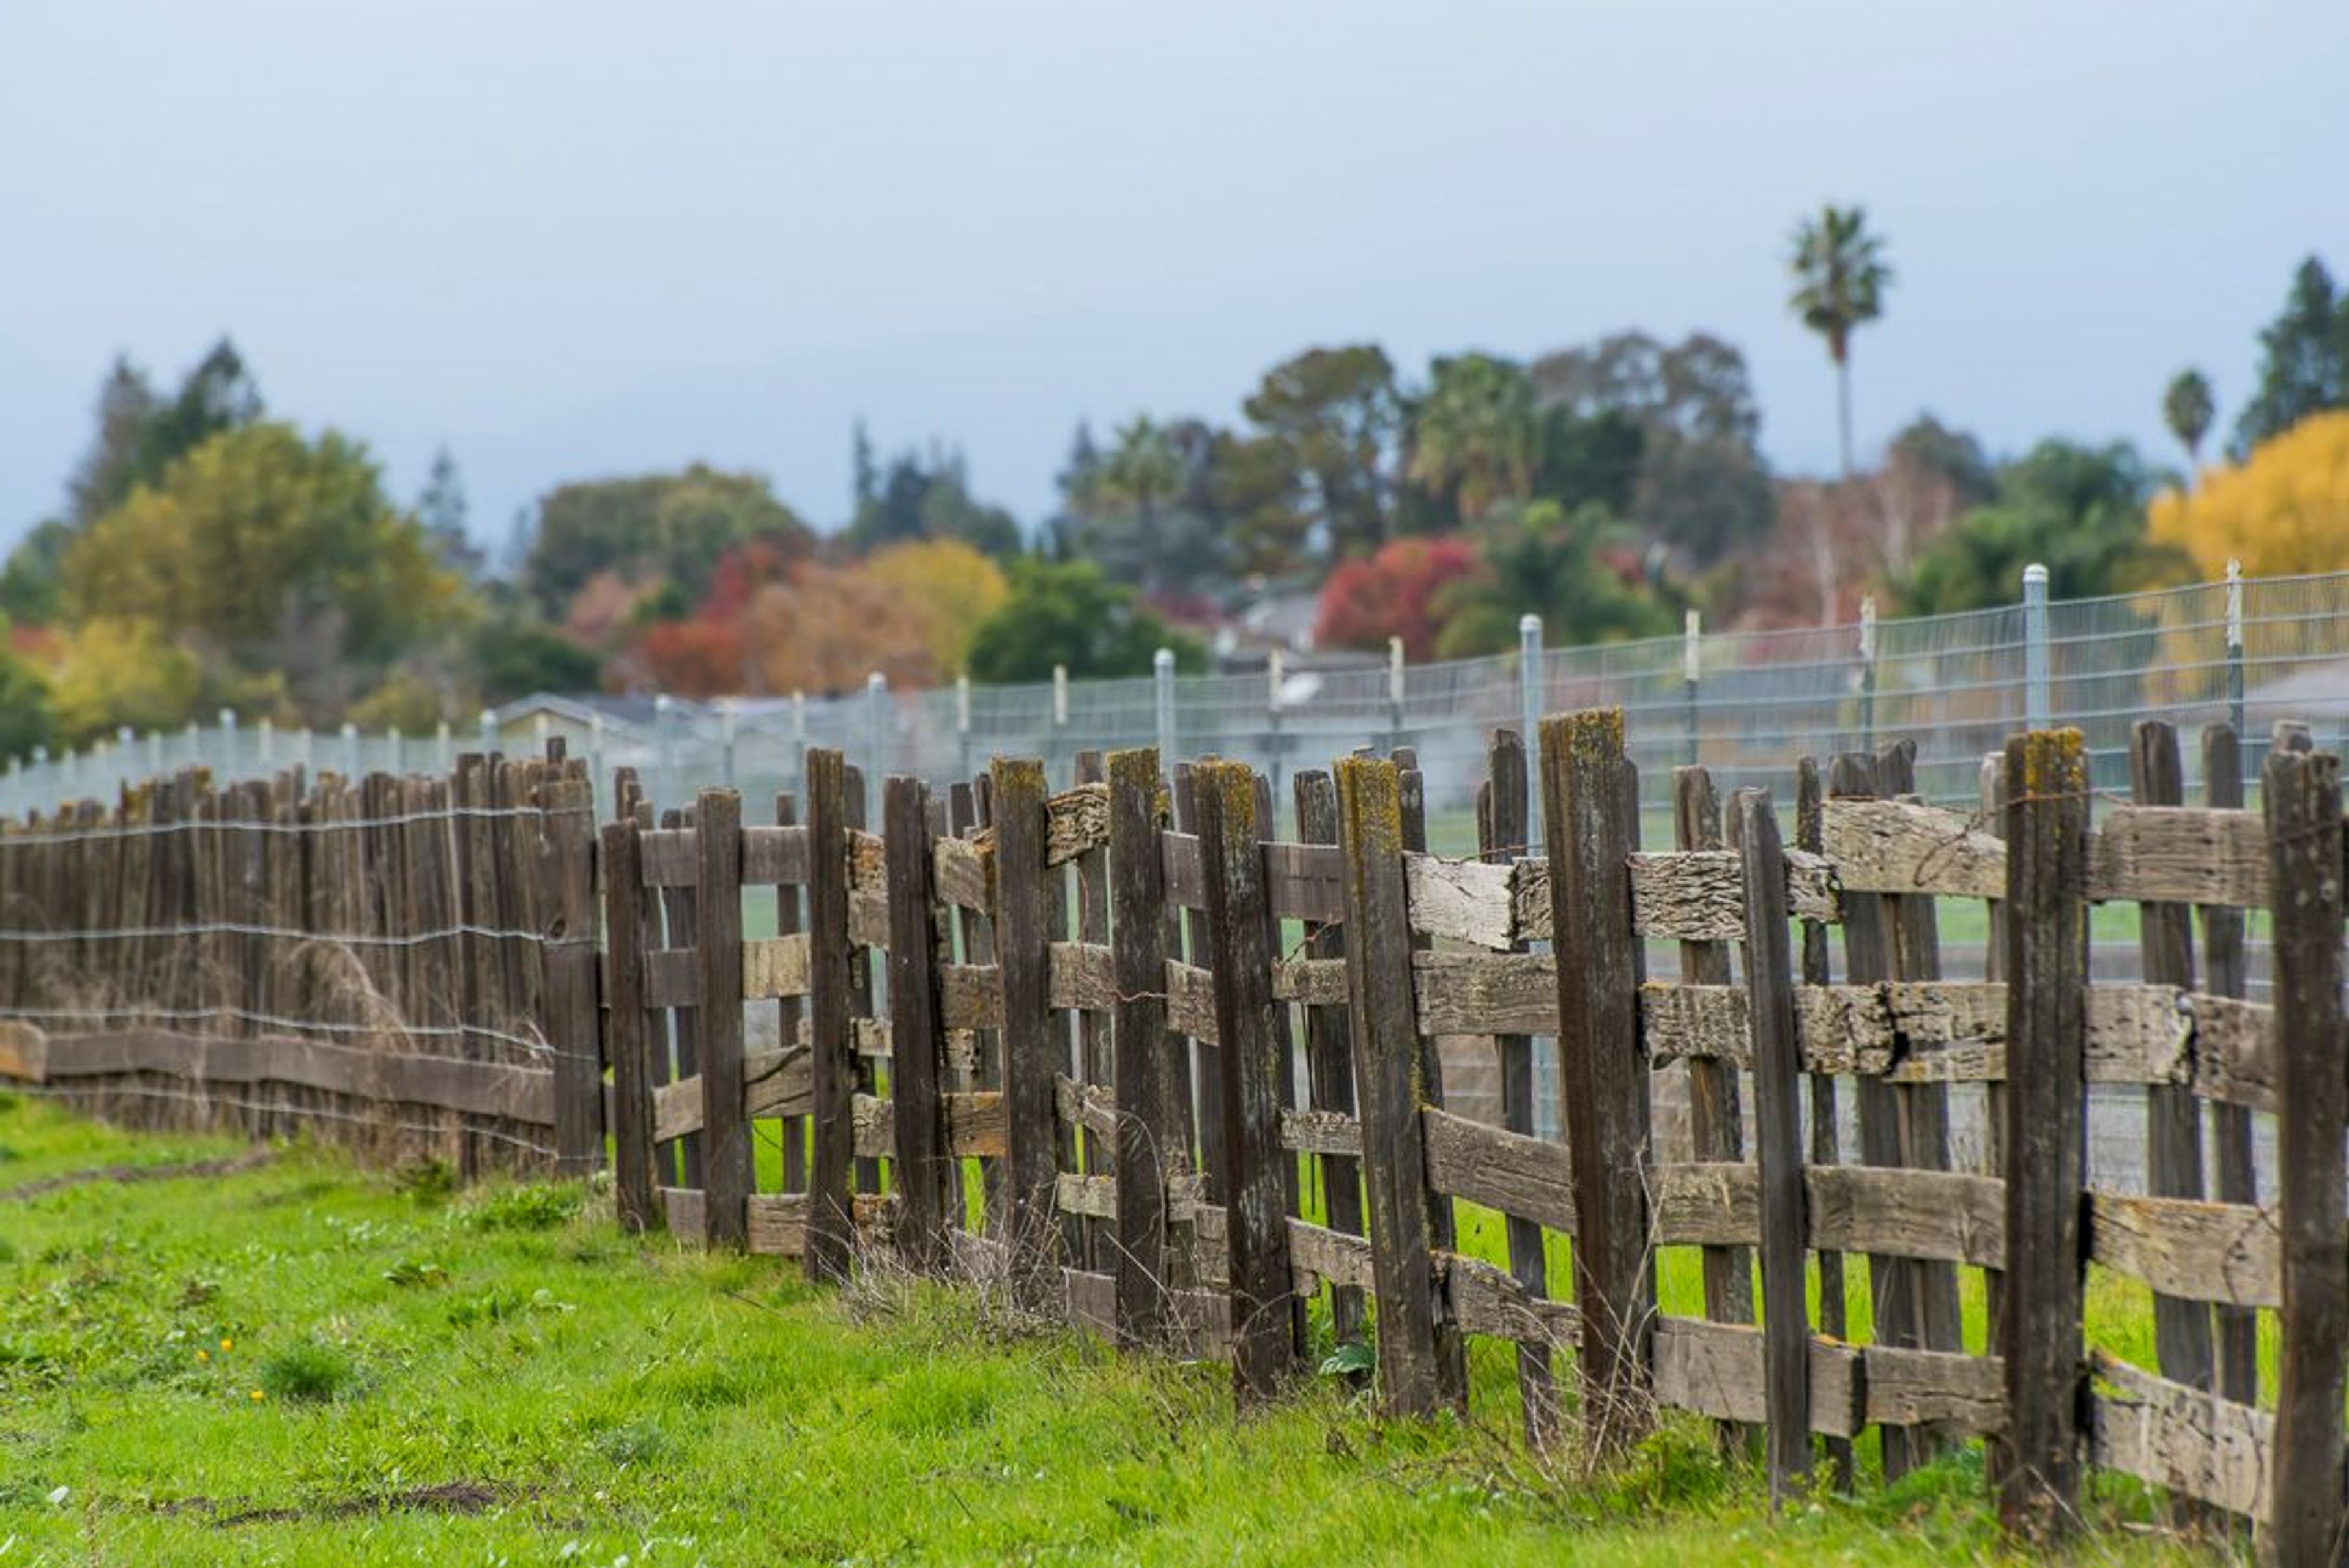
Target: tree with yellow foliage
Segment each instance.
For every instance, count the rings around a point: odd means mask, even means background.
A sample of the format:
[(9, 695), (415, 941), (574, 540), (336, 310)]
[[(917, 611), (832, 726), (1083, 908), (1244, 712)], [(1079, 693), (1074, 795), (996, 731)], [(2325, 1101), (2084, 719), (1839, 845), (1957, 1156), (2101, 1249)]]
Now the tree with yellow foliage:
[(2241, 463), (2208, 469), (2191, 495), (2170, 490), (2154, 500), (2148, 511), (2151, 538), (2184, 549), (2208, 578), (2221, 576), (2229, 561), (2238, 559), (2250, 575), (2284, 575), (2349, 569), (2349, 410), (2314, 414), (2254, 449)]
[(865, 570), (876, 580), (899, 591), (919, 612), (925, 622), (930, 663), (936, 678), (946, 678), (964, 669), (972, 638), (978, 628), (1009, 596), (1009, 583), (996, 561), (961, 540), (941, 538), (899, 544), (877, 552), (866, 560)]

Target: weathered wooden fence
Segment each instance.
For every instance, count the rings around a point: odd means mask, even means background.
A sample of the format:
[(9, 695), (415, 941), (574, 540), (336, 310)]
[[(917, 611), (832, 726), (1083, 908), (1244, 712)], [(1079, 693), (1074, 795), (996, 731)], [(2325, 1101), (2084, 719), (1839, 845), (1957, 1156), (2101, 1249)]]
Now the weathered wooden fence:
[(440, 1156), (468, 1173), (482, 1165), (587, 1171), (603, 1154), (590, 787), (583, 765), (466, 756), (449, 778), (283, 774), (219, 791), (194, 769), (129, 790), (112, 810), (84, 802), (0, 830), (0, 1075), (94, 1112), (144, 1126), (227, 1127), (260, 1135), (307, 1130), (392, 1157)]
[[(2071, 732), (2030, 734), (1985, 763), (1979, 812), (1919, 803), (1907, 746), (1802, 764), (1795, 802), (1738, 790), (1724, 809), (1702, 769), (1679, 770), (1672, 849), (1645, 850), (1619, 714), (1590, 711), (1545, 722), (1530, 797), (1521, 738), (1495, 735), (1475, 860), (1430, 856), (1413, 758), (1358, 756), (1293, 779), (1299, 842), (1278, 840), (1267, 782), (1240, 764), (1090, 755), (1057, 794), (1037, 763), (1001, 758), (967, 789), (887, 780), (877, 833), (860, 819), (864, 789), (835, 752), (811, 751), (804, 794), (758, 814), (721, 789), (658, 819), (624, 773), (595, 857), (603, 922), (599, 1097), (585, 782), (564, 765), (526, 765), (478, 817), (417, 780), (384, 802), (331, 781), (297, 801), (307, 929), (402, 936), (373, 989), (410, 1018), (495, 979), (527, 1027), (436, 1021), (468, 1072), (505, 1074), (500, 1124), (549, 1125), (575, 1162), (606, 1136), (622, 1221), (709, 1244), (797, 1257), (818, 1280), (879, 1264), (980, 1281), (1129, 1344), (1228, 1357), (1242, 1401), (1268, 1398), (1299, 1371), (1318, 1311), (1338, 1340), (1371, 1339), (1381, 1400), (1405, 1415), (1466, 1401), (1466, 1339), (1506, 1342), (1530, 1437), (1618, 1448), (1672, 1408), (1758, 1432), (1774, 1491), (1851, 1477), (1853, 1443), (1875, 1432), (1889, 1476), (1959, 1440), (1987, 1439), (2002, 1516), (2020, 1532), (2062, 1531), (2092, 1462), (2168, 1489), (2184, 1522), (2256, 1519), (2281, 1562), (2333, 1561), (2344, 1521), (2344, 1354), (2349, 1354), (2348, 1072), (2342, 1020), (2344, 831), (2337, 762), (2281, 730), (2251, 814), (2231, 733), (2204, 736), (2205, 803), (2184, 805), (2176, 736), (2140, 726), (2130, 799), (2100, 798)], [(46, 1040), (52, 1086), (149, 1027), (145, 1000), (305, 1016), (267, 989), (310, 963), (239, 927), (204, 1001), (126, 932), (200, 923), (272, 881), (271, 839), (243, 851), (234, 818), (162, 838), (96, 839), (77, 817), (0, 840), (9, 902), (75, 934), (73, 975), (116, 974), (139, 1029)], [(2085, 1165), (2089, 1086), (2141, 1089), (2148, 1156), (2144, 1193), (2094, 1190)], [(2151, 1367), (2095, 1343), (2083, 1305), (2091, 1269), (2146, 1290), (2156, 1330)], [(185, 846), (185, 869), (137, 876), (137, 904), (81, 910), (74, 854), (98, 877), (130, 842)], [(2135, 904), (2143, 981), (2089, 983), (2090, 910)], [(1993, 935), (1987, 979), (1941, 975), (1938, 921), (1977, 903)], [(1499, 1126), (1446, 1106), (1444, 1068), (1488, 1051), (1501, 1083)], [(1563, 1141), (1534, 1137), (1535, 1040), (1556, 1042)], [(11, 957), (4, 977), (14, 1016), (65, 1021), (36, 967)], [(2271, 1000), (2247, 1001), (2246, 915), (2271, 932)], [(1988, 1099), (1987, 1138), (1953, 1140), (1951, 1091)], [(2273, 1119), (2277, 1190), (2257, 1191), (2253, 1118)], [(1654, 1133), (1668, 1078), (1689, 1130), (1668, 1155)], [(403, 1092), (471, 1134), (485, 1108)], [(543, 1066), (495, 1055), (516, 1029), (556, 1056)], [(199, 1077), (211, 1057), (108, 1070)], [(537, 989), (501, 961), (522, 948), (544, 956)], [(1851, 1270), (1864, 1276), (1865, 1325), (1846, 1314)], [(2264, 1398), (2258, 1319), (2275, 1323)], [(1537, 810), (1547, 858), (1523, 853)], [(1684, 1261), (1697, 1289), (1659, 1290)]]

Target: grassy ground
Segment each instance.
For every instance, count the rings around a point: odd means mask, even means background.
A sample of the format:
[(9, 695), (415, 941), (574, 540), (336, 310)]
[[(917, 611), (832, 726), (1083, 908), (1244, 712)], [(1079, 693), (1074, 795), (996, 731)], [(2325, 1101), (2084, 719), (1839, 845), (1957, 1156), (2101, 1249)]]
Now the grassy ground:
[[(119, 1136), (23, 1099), (0, 1099), (0, 1563), (346, 1563), (1254, 1562), (1948, 1563), (1997, 1556), (1975, 1460), (1961, 1456), (1857, 1502), (1808, 1501), (1773, 1522), (1749, 1474), (1717, 1459), (1709, 1431), (1679, 1424), (1603, 1480), (1544, 1470), (1503, 1436), (1505, 1418), (1389, 1428), (1335, 1378), (1316, 1378), (1274, 1413), (1237, 1420), (1222, 1369), (1118, 1357), (1071, 1334), (1012, 1332), (961, 1295), (939, 1291), (811, 1292), (774, 1261), (708, 1258), (621, 1236), (581, 1188), (503, 1187), (465, 1194), (356, 1172), (338, 1154), (291, 1149), (256, 1170), (132, 1182), (88, 1171), (234, 1154), (218, 1140)], [(2082, 1562), (2202, 1561), (2143, 1533), (2147, 1499), (2108, 1485)], [(1481, 1387), (1510, 1381), (1501, 1346), (1478, 1355)]]

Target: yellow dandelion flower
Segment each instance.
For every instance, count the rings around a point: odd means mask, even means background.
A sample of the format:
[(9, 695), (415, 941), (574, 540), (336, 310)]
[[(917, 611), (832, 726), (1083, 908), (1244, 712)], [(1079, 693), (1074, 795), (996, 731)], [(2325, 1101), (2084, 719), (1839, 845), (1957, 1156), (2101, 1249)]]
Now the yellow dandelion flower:
[(222, 1352), (228, 1352), (233, 1349), (233, 1340), (224, 1336), (220, 1342), (220, 1347)]
[(256, 1402), (263, 1401), (265, 1397), (263, 1391), (258, 1389), (253, 1389), (249, 1395), (250, 1399)]
[(200, 1347), (196, 1353), (198, 1361), (202, 1362), (210, 1361), (210, 1352)]

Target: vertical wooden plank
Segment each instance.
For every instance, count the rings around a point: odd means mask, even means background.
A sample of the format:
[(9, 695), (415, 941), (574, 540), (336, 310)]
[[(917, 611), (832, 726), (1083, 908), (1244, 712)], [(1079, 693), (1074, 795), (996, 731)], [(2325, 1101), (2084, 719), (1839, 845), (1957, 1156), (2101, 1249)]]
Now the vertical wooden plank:
[(1046, 781), (1040, 760), (998, 758), (991, 768), (997, 872), (995, 933), (1000, 1004), (1009, 1207), (1007, 1240), (1014, 1250), (1016, 1276), (1039, 1307), (1056, 1286), (1055, 1129), (1054, 1059), (1048, 987), (1048, 951), (1052, 906), (1046, 881)]
[[(1195, 1130), (1204, 1194), (1211, 1203), (1226, 1201), (1220, 1185), (1224, 1168), (1223, 1146), (1225, 1132), (1219, 1115), (1219, 1099), (1214, 1086), (1221, 1080), (1216, 1043), (1194, 1039), (1190, 1047), (1191, 1065), (1185, 1068), (1185, 1105), (1191, 1109)], [(1177, 831), (1195, 833), (1197, 826), (1193, 764), (1186, 762), (1174, 763), (1174, 811)], [(1208, 962), (1206, 916), (1202, 910), (1185, 910), (1182, 917), (1190, 963), (1202, 965)]]
[(1110, 801), (1108, 860), (1112, 956), (1118, 996), (1112, 1016), (1113, 1080), (1117, 1118), (1116, 1319), (1121, 1344), (1155, 1344), (1167, 1331), (1169, 1266), (1166, 1181), (1188, 1165), (1175, 1105), (1175, 1077), (1182, 1065), (1182, 1038), (1168, 1035), (1165, 1020), (1165, 903), (1160, 830), (1165, 819), (1164, 783), (1155, 749), (1113, 751), (1108, 758)]
[[(665, 1064), (660, 1082), (680, 1081), (697, 1076), (700, 1069), (700, 1009), (697, 1005), (668, 1009), (672, 1047), (661, 1058)], [(667, 885), (658, 891), (657, 901), (666, 932), (663, 945), (669, 949), (691, 949), (698, 944), (698, 889)], [(673, 1140), (680, 1186), (698, 1190), (703, 1186), (704, 1134), (696, 1130)], [(693, 808), (667, 808), (660, 813), (660, 827), (670, 831), (694, 826), (698, 817)]]
[[(1109, 946), (1111, 927), (1106, 848), (1091, 849), (1079, 857), (1071, 870), (1076, 904), (1072, 937), (1102, 948)], [(1077, 1076), (1081, 1083), (1107, 1089), (1112, 1087), (1112, 1047), (1109, 1012), (1101, 1008), (1081, 1009), (1076, 1016)], [(1085, 1268), (1113, 1273), (1114, 1220), (1088, 1218), (1083, 1229)], [(1115, 1174), (1113, 1141), (1081, 1131), (1081, 1169), (1091, 1175)], [(1079, 785), (1105, 783), (1104, 759), (1101, 750), (1081, 749), (1074, 761), (1074, 780)]]
[[(2081, 735), (2068, 729), (2017, 737), (2008, 745), (2008, 1006), (2005, 1334), (2003, 1362), (2008, 1420), (2007, 1450), (1998, 1489), (2001, 1522), (2017, 1536), (2044, 1540), (2068, 1531), (2078, 1505), (2084, 1274), (2081, 1216), (2085, 1160), (2085, 994), (2089, 977), (2085, 866), (2088, 779)], [(2339, 1488), (2340, 1390), (2336, 1387), (2329, 1418), (2336, 1430), (2333, 1487)]]
[[(1480, 857), (1490, 862), (1506, 864), (1523, 856), (1529, 839), (1525, 741), (1516, 729), (1502, 728), (1495, 730), (1487, 748), (1487, 777), (1480, 794)], [(1504, 1127), (1525, 1137), (1536, 1134), (1534, 1053), (1531, 1037), (1505, 1034), (1495, 1038)], [(1536, 1336), (1519, 1341), (1517, 1354), (1521, 1406), (1527, 1440), (1538, 1448), (1555, 1436), (1557, 1410), (1549, 1346)], [(1507, 1215), (1505, 1227), (1511, 1277), (1531, 1298), (1548, 1295), (1544, 1230), (1538, 1222)]]
[(812, 1157), (804, 1269), (810, 1281), (839, 1283), (848, 1276), (854, 1243), (853, 1201), (854, 1108), (857, 1068), (850, 1023), (851, 985), (848, 927), (846, 766), (840, 751), (812, 747), (805, 755), (803, 772), (808, 844), (809, 1015), (812, 1107), (809, 1132)]
[[(1894, 1101), (1902, 1165), (1918, 1169), (1949, 1171), (1951, 1163), (1948, 1086), (1940, 1084), (1896, 1085)], [(1891, 976), (1903, 982), (1932, 982), (1942, 978), (1936, 904), (1931, 897), (1899, 895), (1884, 900), (1891, 949)], [(1927, 1349), (1953, 1353), (1961, 1347), (1961, 1332), (1956, 1265), (1945, 1261), (1912, 1261), (1908, 1272), (1916, 1342)], [(1887, 797), (1913, 796), (1916, 790), (1914, 739), (1901, 738), (1887, 743), (1879, 751), (1878, 788)], [(1945, 1445), (1946, 1433), (1929, 1428), (1918, 1431), (1919, 1458)]]
[[(2251, 1204), (2259, 1202), (2251, 1111), (2248, 1108), (2214, 1103), (2209, 1109), (2211, 1151), (2217, 1197), (2223, 1202)], [(2215, 1310), (2217, 1387), (2225, 1398), (2247, 1405), (2258, 1400), (2257, 1309), (2223, 1305)], [(2205, 954), (2205, 991), (2216, 996), (2240, 998), (2247, 995), (2248, 967), (2244, 941), (2244, 911), (2229, 905), (2200, 908)], [(2220, 810), (2240, 810), (2243, 803), (2243, 778), (2240, 742), (2232, 727), (2221, 724), (2206, 727), (2201, 735), (2205, 806)]]
[(1223, 1154), (1235, 1389), (1243, 1407), (1272, 1398), (1293, 1367), (1287, 1168), (1293, 1168), (1281, 1147), (1279, 1076), (1284, 1067), (1273, 995), (1260, 820), (1255, 775), (1243, 762), (1199, 764), (1194, 777), (1218, 1037), (1220, 1115), (1225, 1131)]
[(1439, 1312), (1432, 1247), (1438, 1198), (1427, 1186), (1421, 1109), (1426, 1095), (1425, 1052), (1414, 1016), (1400, 778), (1394, 765), (1359, 756), (1338, 764), (1340, 832), (1346, 888), (1348, 995), (1379, 1325), (1376, 1345), (1381, 1402), (1392, 1414), (1419, 1417), (1465, 1400), (1464, 1362), (1457, 1327)]
[(2271, 885), (2274, 1037), (2277, 1048), (2277, 1157), (2281, 1178), (2282, 1301), (2278, 1396), (2271, 1470), (2271, 1508), (2262, 1555), (2279, 1564), (2340, 1563), (2344, 1555), (2344, 1398), (2349, 1370), (2349, 1250), (2344, 1250), (2344, 1126), (2349, 1124), (2349, 1076), (2344, 1076), (2343, 1009), (2344, 861), (2343, 799), (2337, 758), (2279, 746), (2266, 759), (2262, 789)]
[(625, 1230), (641, 1233), (658, 1213), (654, 1191), (651, 1037), (644, 1000), (644, 959), (647, 897), (642, 883), (639, 830), (633, 820), (623, 819), (604, 824), (602, 837), (605, 943), (605, 1035), (613, 1079), (613, 1151), (616, 1215)]
[[(2204, 1198), (2199, 1099), (2189, 1085), (2153, 1085), (2147, 1087), (2147, 1191), (2156, 1197)], [(2159, 1369), (2169, 1379), (2203, 1391), (2212, 1387), (2214, 1374), (2211, 1312), (2205, 1304), (2155, 1295), (2156, 1338)], [(2139, 907), (2142, 977), (2147, 983), (2193, 990), (2195, 983), (2189, 909), (2183, 905), (2147, 903)], [(2181, 757), (2174, 727), (2150, 718), (2134, 726), (2130, 756), (2133, 799), (2142, 806), (2181, 806), (2185, 803)], [(2215, 1518), (2180, 1495), (2174, 1512), (2183, 1525)]]
[[(1343, 1007), (1309, 1006), (1306, 1010), (1306, 1044), (1309, 1097), (1313, 1109), (1350, 1115), (1355, 1113), (1354, 1071), (1347, 1012)], [(1363, 1235), (1361, 1161), (1351, 1154), (1318, 1155), (1325, 1212), (1330, 1228), (1350, 1235)], [(1301, 842), (1335, 845), (1339, 839), (1339, 810), (1335, 782), (1328, 771), (1309, 769), (1294, 774), (1292, 783)], [(1332, 1336), (1340, 1346), (1364, 1343), (1364, 1302), (1359, 1287), (1337, 1286), (1331, 1292)], [(1305, 954), (1315, 961), (1342, 960), (1347, 947), (1343, 920), (1309, 924)]]
[(1809, 1343), (1805, 1296), (1808, 1237), (1800, 1125), (1802, 1066), (1795, 1029), (1794, 980), (1785, 888), (1785, 863), (1776, 819), (1766, 791), (1740, 790), (1734, 799), (1746, 925), (1745, 978), (1751, 1029), (1759, 1191), (1767, 1471), (1774, 1507), (1810, 1469)]
[[(864, 944), (852, 941), (849, 947), (849, 1015), (852, 1020), (875, 1017), (874, 978), (875, 962), (873, 951)], [(859, 768), (851, 763), (844, 768), (844, 822), (853, 832), (866, 830), (868, 804), (864, 775)], [(872, 1097), (879, 1091), (875, 1060), (859, 1052), (854, 1056), (856, 1092)], [(876, 1157), (864, 1156), (854, 1161), (855, 1191), (878, 1192), (880, 1186), (880, 1163)]]
[[(1843, 903), (1847, 983), (1863, 985), (1888, 981), (1893, 978), (1891, 923), (1884, 898), (1875, 893), (1846, 892)], [(1871, 1254), (1868, 1258), (1874, 1341), (1897, 1348), (1920, 1346), (1911, 1260)], [(1897, 1167), (1902, 1164), (1899, 1096), (1892, 1086), (1872, 1077), (1858, 1077), (1854, 1085), (1861, 1164)], [(1847, 753), (1834, 758), (1828, 772), (1828, 795), (1835, 799), (1874, 798), (1879, 794), (1877, 758), (1866, 753)], [(1904, 1427), (1881, 1428), (1882, 1463), (1887, 1480), (1897, 1480), (1921, 1460), (1917, 1435)]]
[[(780, 1135), (781, 1191), (789, 1194), (804, 1191), (807, 1184), (807, 1127), (804, 1114), (788, 1114), (780, 1118)], [(780, 936), (792, 935), (802, 930), (802, 901), (804, 892), (801, 884), (779, 883), (774, 891), (775, 933)], [(796, 995), (780, 999), (777, 1004), (778, 1042), (784, 1049), (793, 1048), (800, 1037), (805, 1013), (803, 998)], [(774, 796), (774, 820), (780, 828), (797, 825), (797, 800), (786, 790)]]
[[(1694, 1057), (1687, 1065), (1692, 1148), (1696, 1161), (1734, 1162), (1743, 1160), (1742, 1119), (1735, 1068), (1713, 1057)], [(1723, 847), (1720, 802), (1708, 770), (1693, 764), (1673, 769), (1675, 843), (1681, 851), (1715, 851)], [(1748, 1324), (1754, 1321), (1753, 1260), (1746, 1248), (1715, 1246), (1703, 1249), (1702, 1266), (1706, 1316), (1716, 1322)], [(1723, 985), (1732, 980), (1727, 944), (1683, 941), (1680, 945), (1682, 977), (1687, 983)]]
[(704, 789), (698, 798), (696, 839), (698, 903), (695, 968), (698, 1009), (704, 1150), (705, 1235), (709, 1247), (746, 1248), (748, 1201), (750, 1185), (750, 1151), (743, 1077), (744, 1035), (742, 993), (740, 797), (732, 789)]
[(947, 1258), (947, 1144), (939, 1080), (944, 1060), (944, 1039), (936, 996), (933, 862), (927, 789), (917, 778), (892, 777), (885, 781), (884, 805), (890, 940), (887, 957), (888, 995), (892, 1046), (890, 1087), (894, 1116), (894, 1184), (897, 1198), (895, 1236), (898, 1251), (911, 1267), (925, 1272), (936, 1271)]
[(594, 872), (595, 832), (592, 786), (583, 779), (561, 778), (543, 784), (540, 792), (543, 827), (542, 892), (537, 904), (547, 943), (545, 1034), (554, 1054), (556, 1168), (559, 1174), (585, 1175), (601, 1163), (604, 1145), (602, 1078), (605, 1063), (599, 1034)]
[[(1840, 1164), (1839, 1109), (1836, 1078), (1832, 1074), (1817, 1073), (1808, 1077), (1810, 1131), (1809, 1159), (1812, 1165)], [(1816, 1253), (1819, 1293), (1819, 1327), (1822, 1334), (1839, 1342), (1848, 1338), (1845, 1259), (1840, 1252), (1821, 1249)], [(1814, 854), (1823, 853), (1823, 792), (1821, 773), (1816, 758), (1806, 756), (1797, 759), (1796, 847)], [(1807, 919), (1801, 922), (1801, 982), (1807, 986), (1832, 984), (1831, 944), (1825, 923)], [(1836, 1487), (1849, 1491), (1854, 1478), (1853, 1444), (1849, 1438), (1831, 1437), (1824, 1440)]]
[(1542, 723), (1540, 743), (1559, 1003), (1561, 1097), (1574, 1182), (1578, 1230), (1573, 1255), (1582, 1344), (1583, 1409), (1587, 1440), (1599, 1452), (1618, 1450), (1642, 1436), (1651, 1418), (1648, 1393), (1654, 1288), (1646, 1202), (1650, 1137), (1647, 1068), (1635, 1011), (1637, 974), (1627, 859), (1632, 829), (1627, 810), (1622, 711), (1605, 708), (1551, 717)]

